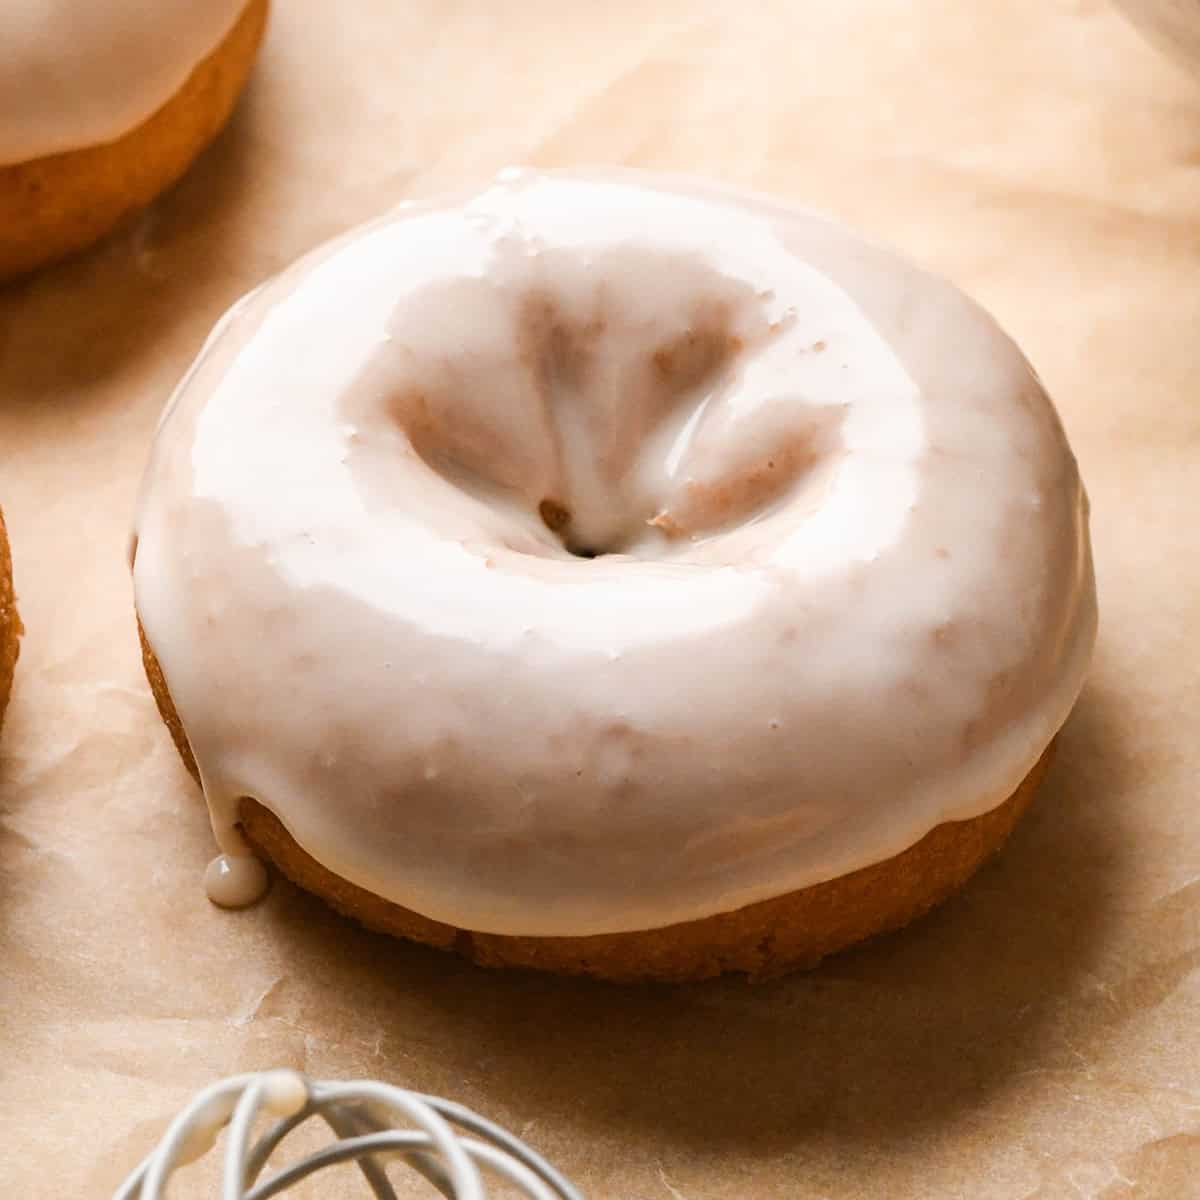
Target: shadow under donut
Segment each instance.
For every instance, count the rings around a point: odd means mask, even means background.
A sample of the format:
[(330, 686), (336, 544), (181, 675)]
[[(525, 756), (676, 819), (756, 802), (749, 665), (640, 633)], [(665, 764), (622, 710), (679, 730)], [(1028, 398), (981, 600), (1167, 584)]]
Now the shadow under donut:
[[(344, 996), (348, 1034), (374, 1047), (369, 1070), (410, 1087), (452, 1086), (466, 1100), (508, 1120), (545, 1122), (543, 1150), (570, 1154), (572, 1144), (600, 1148), (611, 1137), (627, 1155), (679, 1149), (759, 1157), (826, 1145), (840, 1153), (869, 1145), (873, 1156), (979, 1106), (985, 1094), (1052, 1055), (1070, 997), (1103, 949), (1107, 895), (1122, 864), (1118, 816), (1132, 782), (1121, 774), (1119, 695), (1097, 684), (1088, 689), (1060, 737), (1058, 756), (1034, 805), (1006, 848), (953, 900), (907, 929), (829, 959), (816, 970), (754, 987), (734, 978), (686, 986), (618, 986), (526, 973), (486, 973), (447, 956), (366, 933), (282, 882), (269, 908), (270, 932), (327, 997)], [(418, 1037), (423, 1051), (415, 1058), (405, 1046)]]

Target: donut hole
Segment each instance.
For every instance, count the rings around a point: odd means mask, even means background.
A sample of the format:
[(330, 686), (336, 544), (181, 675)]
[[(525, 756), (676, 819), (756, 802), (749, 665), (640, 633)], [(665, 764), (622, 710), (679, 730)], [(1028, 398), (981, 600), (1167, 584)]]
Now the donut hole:
[[(676, 558), (696, 543), (761, 518), (787, 500), (829, 449), (824, 410), (779, 387), (780, 368), (761, 363), (810, 352), (756, 288), (716, 271), (703, 259), (637, 246), (607, 247), (590, 256), (574, 252), (559, 256), (504, 242), (494, 251), (503, 262), (490, 278), (456, 277), (429, 284), (392, 315), (387, 340), (355, 390), (361, 408), (346, 411), (347, 425), (370, 432), (383, 420), (442, 482), (488, 511), (485, 524), (512, 549), (540, 556)], [(388, 487), (389, 459), (377, 456), (374, 483)], [(467, 515), (458, 498), (447, 505)]]

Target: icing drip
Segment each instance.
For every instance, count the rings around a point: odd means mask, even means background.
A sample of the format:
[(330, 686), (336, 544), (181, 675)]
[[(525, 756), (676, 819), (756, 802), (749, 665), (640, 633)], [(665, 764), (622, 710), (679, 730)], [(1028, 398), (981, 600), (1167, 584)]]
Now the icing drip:
[(234, 909), (249, 906), (263, 897), (269, 886), (269, 877), (266, 868), (258, 858), (249, 852), (238, 854), (220, 854), (209, 863), (204, 876), (204, 884), (207, 896), (215, 904), (221, 907)]

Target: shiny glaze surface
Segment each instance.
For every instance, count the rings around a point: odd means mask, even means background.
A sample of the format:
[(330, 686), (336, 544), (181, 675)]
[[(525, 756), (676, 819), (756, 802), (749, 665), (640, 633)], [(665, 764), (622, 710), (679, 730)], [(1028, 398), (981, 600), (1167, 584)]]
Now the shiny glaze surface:
[(939, 823), (983, 813), (1011, 794), (1067, 716), (1086, 672), (1097, 619), (1083, 489), (1057, 417), (1027, 362), (991, 319), (959, 292), (823, 219), (759, 200), (653, 176), (505, 173), (479, 196), (400, 210), (313, 253), (239, 303), (220, 324), (165, 412), (138, 506), (134, 566), (137, 607), (198, 761), (219, 844), (237, 853), (236, 803), (251, 795), (274, 811), (304, 848), (339, 875), (429, 917), (478, 931), (574, 935), (665, 926), (775, 896), (894, 855)]
[(246, 0), (10, 0), (0, 6), (0, 166), (113, 141), (146, 120), (180, 88), (195, 66), (217, 46), (246, 6)]

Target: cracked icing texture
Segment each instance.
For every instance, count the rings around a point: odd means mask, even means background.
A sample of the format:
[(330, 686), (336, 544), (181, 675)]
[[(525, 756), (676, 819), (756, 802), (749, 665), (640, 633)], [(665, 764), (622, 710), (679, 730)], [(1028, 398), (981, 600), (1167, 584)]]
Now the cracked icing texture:
[(1084, 494), (1056, 415), (1024, 358), (989, 318), (960, 293), (824, 220), (762, 201), (634, 174), (588, 176), (508, 172), (483, 194), (454, 205), (407, 208), (318, 250), (242, 301), (220, 325), (164, 415), (137, 514), (134, 566), (137, 608), (197, 760), (219, 843), (236, 854), (238, 798), (251, 795), (276, 813), (306, 851), (342, 877), (428, 917), (467, 929), (522, 935), (579, 935), (667, 926), (779, 895), (895, 855), (940, 822), (984, 813), (1012, 794), (1063, 722), (1080, 689), (1095, 632), (1095, 607)]
[(144, 122), (181, 87), (195, 66), (221, 42), (245, 7), (246, 0), (137, 0), (8, 0), (0, 10), (0, 164), (10, 164), (112, 141)]

